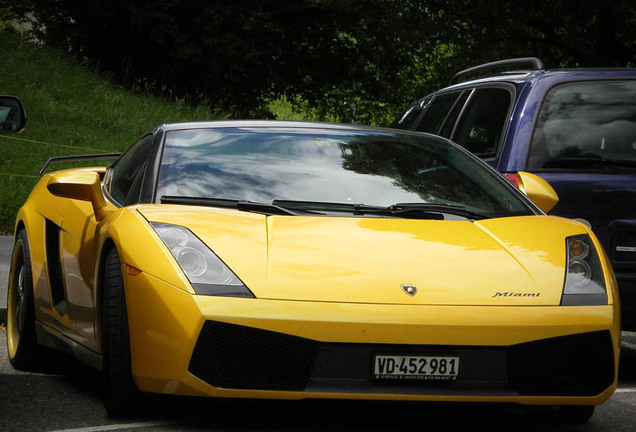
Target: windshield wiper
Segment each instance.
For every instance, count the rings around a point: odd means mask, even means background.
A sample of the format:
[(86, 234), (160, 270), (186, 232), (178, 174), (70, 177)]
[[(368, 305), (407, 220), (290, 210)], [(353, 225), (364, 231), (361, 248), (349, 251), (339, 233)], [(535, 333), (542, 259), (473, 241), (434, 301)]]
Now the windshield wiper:
[(162, 196), (160, 202), (166, 204), (179, 204), (227, 208), (270, 215), (324, 214), (324, 212), (349, 213), (356, 215), (362, 215), (367, 214), (402, 218), (423, 219), (444, 220), (444, 214), (451, 214), (463, 217), (467, 219), (482, 219), (488, 216), (473, 212), (462, 206), (430, 203), (399, 203), (389, 206), (377, 206), (358, 203), (345, 203), (290, 200), (274, 200), (270, 203), (265, 203), (241, 200), (201, 197), (167, 196)]
[(621, 159), (608, 159), (597, 156), (588, 156), (586, 157), (565, 157), (557, 158), (548, 163), (545, 168), (552, 169), (560, 169), (601, 170), (609, 170), (613, 169), (626, 170), (632, 170), (636, 169), (636, 161)]
[(261, 213), (268, 215), (297, 215), (297, 213), (288, 209), (279, 206), (273, 203), (272, 204), (241, 200), (215, 198), (199, 197), (167, 196), (162, 196), (159, 202), (166, 204), (177, 204), (206, 206), (235, 209), (242, 211)]
[(365, 213), (384, 212), (388, 211), (388, 207), (365, 205), (367, 204), (351, 203), (323, 202), (319, 201), (286, 200), (281, 200), (277, 199), (272, 201), (272, 204), (289, 209), (308, 211), (321, 211), (342, 212), (363, 214)]
[(274, 200), (271, 204), (286, 208), (316, 211), (346, 212), (356, 215), (369, 214), (383, 216), (419, 219), (444, 220), (444, 213), (462, 216), (468, 219), (484, 219), (486, 216), (470, 211), (464, 207), (451, 205), (423, 203), (400, 203), (389, 206), (377, 206), (358, 203), (341, 203), (310, 201), (280, 200)]
[(601, 161), (603, 168), (614, 169), (619, 169), (632, 170), (636, 169), (636, 161), (631, 160), (617, 159), (602, 159)]
[(422, 213), (441, 214), (443, 220), (443, 214), (450, 214), (463, 217), (467, 219), (483, 219), (489, 216), (472, 211), (465, 207), (460, 205), (456, 205), (435, 203), (398, 203), (388, 207), (394, 215), (407, 215), (411, 213)]

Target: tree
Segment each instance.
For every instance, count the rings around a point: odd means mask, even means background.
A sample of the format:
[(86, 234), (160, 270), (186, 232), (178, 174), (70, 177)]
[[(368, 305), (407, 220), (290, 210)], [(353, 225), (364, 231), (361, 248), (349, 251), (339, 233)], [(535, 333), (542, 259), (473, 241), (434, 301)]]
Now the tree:
[(627, 0), (561, 0), (526, 2), (494, 0), (218, 0), (113, 0), (106, 2), (95, 0), (23, 0), (11, 6), (16, 17), (30, 17), (37, 25), (37, 36), (110, 73), (116, 80), (133, 88), (214, 106), (234, 117), (268, 117), (267, 102), (283, 96), (298, 105), (319, 110), (324, 118), (367, 123), (386, 124), (404, 105), (446, 84), (455, 72), (474, 65), (510, 57), (539, 56), (550, 67), (589, 66), (627, 66), (633, 63), (636, 45), (632, 36), (636, 26), (636, 11)]

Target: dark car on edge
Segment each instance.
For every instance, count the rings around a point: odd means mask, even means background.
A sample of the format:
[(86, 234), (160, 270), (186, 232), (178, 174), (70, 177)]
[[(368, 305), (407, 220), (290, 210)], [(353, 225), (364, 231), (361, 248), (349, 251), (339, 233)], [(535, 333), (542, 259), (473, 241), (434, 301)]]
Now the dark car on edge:
[[(392, 122), (391, 127), (433, 133), (451, 139), (482, 158), (515, 182), (517, 172), (525, 171), (537, 174), (549, 182), (559, 196), (559, 202), (549, 213), (586, 221), (594, 230), (609, 255), (616, 275), (621, 296), (623, 330), (636, 330), (636, 69), (590, 69), (546, 70), (542, 61), (534, 57), (499, 61), (478, 66), (456, 73), (448, 86), (413, 103)], [(505, 68), (517, 70), (501, 72)]]
[(26, 114), (24, 106), (22, 102), (18, 97), (3, 95), (0, 98), (0, 134), (7, 134), (19, 132), (26, 126)]

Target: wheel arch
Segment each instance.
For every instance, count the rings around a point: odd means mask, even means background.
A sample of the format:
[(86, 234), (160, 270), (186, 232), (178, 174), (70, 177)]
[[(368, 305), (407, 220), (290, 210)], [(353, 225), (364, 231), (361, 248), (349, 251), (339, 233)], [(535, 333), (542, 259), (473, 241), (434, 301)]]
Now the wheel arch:
[[(31, 207), (25, 204), (18, 212), (14, 226), (13, 241), (14, 246), (20, 232), (24, 230), (28, 244), (33, 275), (37, 273), (34, 268), (35, 263), (45, 262), (43, 255), (44, 239), (44, 220), (41, 215), (33, 211)], [(36, 287), (34, 280), (33, 289), (35, 293)]]
[(22, 221), (21, 219), (16, 222), (14, 233), (14, 240), (17, 235), (17, 233), (21, 231), (22, 230), (26, 230), (26, 225), (23, 220)]

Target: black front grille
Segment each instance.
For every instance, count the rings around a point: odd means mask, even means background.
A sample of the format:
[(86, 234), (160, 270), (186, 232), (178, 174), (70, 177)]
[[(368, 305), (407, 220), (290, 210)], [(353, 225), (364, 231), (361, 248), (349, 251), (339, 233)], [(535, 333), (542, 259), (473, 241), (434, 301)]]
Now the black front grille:
[(596, 332), (559, 337), (515, 345), (509, 348), (509, 364), (510, 382), (521, 395), (537, 395), (592, 396), (599, 394), (613, 382), (614, 376), (614, 359), (612, 341), (609, 331), (600, 331)]
[(303, 391), (309, 381), (317, 350), (317, 342), (294, 336), (248, 327), (212, 321), (207, 321), (202, 329), (190, 362), (189, 371), (201, 379), (216, 387), (238, 389), (258, 389)]

